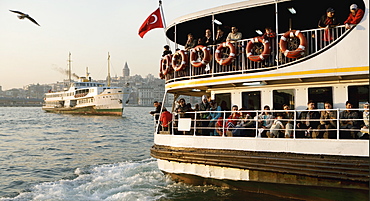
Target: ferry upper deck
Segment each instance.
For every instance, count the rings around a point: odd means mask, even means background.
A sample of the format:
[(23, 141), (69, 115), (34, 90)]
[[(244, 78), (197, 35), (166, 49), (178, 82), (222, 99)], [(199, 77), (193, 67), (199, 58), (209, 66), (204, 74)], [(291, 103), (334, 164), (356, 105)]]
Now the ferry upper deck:
[[(191, 55), (191, 50), (186, 53), (185, 58), (180, 57), (162, 58), (160, 69), (160, 76), (166, 80), (166, 88), (167, 92), (188, 95), (195, 95), (194, 89), (198, 91), (199, 95), (207, 93), (218, 88), (245, 87), (250, 83), (259, 82), (266, 86), (282, 84), (299, 84), (319, 82), (352, 82), (357, 79), (368, 84), (369, 70), (369, 41), (368, 0), (340, 1), (329, 0), (324, 2), (316, 0), (311, 1), (299, 0), (284, 1), (264, 0), (251, 0), (198, 12), (178, 18), (168, 26), (166, 31), (167, 37), (175, 43), (176, 47), (180, 48), (186, 44), (187, 34), (192, 33), (196, 39), (203, 37), (206, 29), (210, 29), (214, 39), (217, 29), (222, 29), (227, 36), (231, 27), (237, 27), (239, 32), (243, 35), (242, 39), (231, 43), (236, 50), (227, 49), (219, 54), (220, 44), (209, 45), (207, 49), (200, 49)], [(365, 12), (361, 22), (347, 30), (343, 23), (347, 18), (350, 12), (350, 5), (354, 3)], [(330, 6), (335, 9), (335, 16), (340, 25), (328, 29), (318, 28), (318, 21)], [(292, 37), (287, 40), (287, 49), (294, 51), (302, 47), (302, 37), (305, 41), (305, 47), (296, 58), (288, 58), (281, 50), (282, 37), (291, 30), (295, 30), (287, 35), (300, 32), (301, 37)], [(256, 30), (264, 31), (266, 27), (270, 27), (277, 33), (275, 38), (269, 39), (268, 46), (263, 42), (253, 42), (259, 35)], [(270, 49), (269, 55), (262, 60), (254, 61), (248, 57), (252, 55), (263, 55), (266, 48)], [(230, 51), (235, 54), (230, 63), (220, 64), (219, 57), (230, 57)], [(173, 69), (175, 62), (185, 65), (181, 68)], [(193, 63), (205, 62), (206, 65), (197, 66)], [(209, 58), (207, 62), (203, 56), (209, 53)]]

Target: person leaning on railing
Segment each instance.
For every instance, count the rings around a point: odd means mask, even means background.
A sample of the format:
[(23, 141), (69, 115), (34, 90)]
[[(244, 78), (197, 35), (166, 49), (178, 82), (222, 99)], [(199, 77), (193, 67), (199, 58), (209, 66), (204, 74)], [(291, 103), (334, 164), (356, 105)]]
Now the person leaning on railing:
[(357, 4), (352, 4), (350, 7), (350, 13), (348, 17), (344, 23), (345, 24), (345, 28), (348, 29), (352, 28), (352, 26), (359, 23), (363, 17), (364, 15), (364, 11), (360, 8), (358, 8)]
[(325, 30), (324, 32), (324, 36), (323, 40), (328, 42), (334, 40), (333, 34), (330, 32), (330, 28), (332, 28), (339, 25), (340, 24), (334, 16), (335, 12), (335, 10), (331, 7), (326, 10), (326, 14), (321, 17), (318, 23), (318, 27), (320, 28), (324, 28)]

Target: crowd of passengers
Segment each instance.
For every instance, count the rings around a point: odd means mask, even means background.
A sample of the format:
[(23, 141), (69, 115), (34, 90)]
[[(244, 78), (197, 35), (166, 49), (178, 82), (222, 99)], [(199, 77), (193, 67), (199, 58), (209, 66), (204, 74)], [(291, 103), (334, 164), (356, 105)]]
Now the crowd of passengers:
[[(238, 41), (242, 39), (242, 33), (237, 30), (239, 29), (235, 26), (231, 26), (231, 32), (226, 35), (222, 29), (218, 29), (214, 40), (213, 41), (212, 33), (210, 29), (206, 29), (204, 37), (201, 37), (197, 39), (195, 37), (191, 32), (187, 36), (187, 40), (184, 46), (185, 50), (190, 50), (198, 45), (202, 45), (207, 46), (220, 44), (224, 42), (234, 42)], [(336, 11), (331, 7), (327, 9), (325, 14), (319, 19), (318, 24), (318, 28), (325, 28), (323, 40), (326, 41), (330, 41), (334, 40), (333, 35), (329, 31), (329, 29), (341, 24), (334, 15)], [(363, 9), (359, 8), (355, 3), (350, 6), (350, 12), (347, 18), (343, 23), (346, 29), (349, 29), (360, 22), (363, 17), (364, 13)], [(272, 41), (276, 38), (276, 34), (271, 27), (266, 27), (265, 32), (262, 36), (262, 38), (267, 40)], [(173, 54), (168, 45), (164, 45), (164, 51), (162, 57), (168, 54)]]
[[(341, 111), (339, 115), (339, 124), (337, 122), (338, 118), (337, 114), (337, 110), (333, 110), (331, 103), (325, 102), (323, 110), (316, 110), (314, 101), (308, 101), (306, 110), (295, 114), (288, 105), (284, 104), (282, 109), (286, 112), (280, 112), (272, 113), (268, 105), (264, 106), (263, 111), (259, 114), (254, 114), (244, 108), (240, 108), (236, 105), (232, 106), (231, 110), (226, 107), (226, 102), (223, 101), (219, 106), (215, 100), (208, 99), (204, 94), (201, 103), (196, 104), (194, 108), (181, 97), (176, 108), (172, 115), (164, 106), (160, 116), (161, 103), (155, 102), (156, 110), (149, 113), (156, 116), (156, 120), (160, 123), (159, 129), (163, 131), (170, 131), (173, 124), (175, 134), (194, 134), (194, 130), (185, 132), (177, 130), (177, 122), (178, 118), (190, 118), (194, 120), (196, 115), (196, 121), (192, 121), (192, 128), (196, 128), (195, 134), (206, 136), (249, 137), (256, 137), (277, 138), (293, 138), (295, 129), (295, 138), (314, 138), (337, 139), (337, 127), (339, 126), (339, 139), (369, 139), (369, 103), (365, 103), (362, 111), (352, 110), (353, 104), (347, 100), (346, 105), (346, 110)], [(226, 111), (225, 120), (223, 111)], [(296, 115), (296, 123), (294, 121)]]

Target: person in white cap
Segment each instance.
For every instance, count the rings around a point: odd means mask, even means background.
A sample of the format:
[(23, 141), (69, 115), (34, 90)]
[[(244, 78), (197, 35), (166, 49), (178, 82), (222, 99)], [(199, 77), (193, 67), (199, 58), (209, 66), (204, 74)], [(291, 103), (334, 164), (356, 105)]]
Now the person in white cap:
[(358, 8), (357, 4), (352, 4), (350, 7), (350, 13), (346, 21), (344, 22), (346, 29), (348, 29), (352, 28), (353, 25), (358, 24), (361, 20), (364, 14), (364, 11), (360, 8)]

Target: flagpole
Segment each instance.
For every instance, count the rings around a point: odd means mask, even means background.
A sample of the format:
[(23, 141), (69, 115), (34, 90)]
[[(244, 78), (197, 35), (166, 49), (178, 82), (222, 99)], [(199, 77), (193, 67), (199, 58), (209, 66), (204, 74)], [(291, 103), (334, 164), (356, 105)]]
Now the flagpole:
[(166, 36), (166, 25), (163, 9), (162, 4), (162, 0), (159, 0), (159, 5), (161, 13), (162, 17), (161, 15), (163, 22), (163, 27), (164, 25), (163, 31), (164, 29), (164, 34), (166, 41), (167, 44), (170, 45), (170, 42)]

